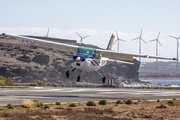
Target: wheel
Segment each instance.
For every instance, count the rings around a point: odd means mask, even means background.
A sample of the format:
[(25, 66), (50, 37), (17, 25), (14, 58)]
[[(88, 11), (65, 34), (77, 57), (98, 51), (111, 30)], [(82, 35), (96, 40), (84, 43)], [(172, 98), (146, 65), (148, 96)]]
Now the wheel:
[(70, 76), (70, 71), (67, 70), (66, 73), (66, 77), (69, 78)]
[(80, 76), (77, 77), (77, 82), (81, 81), (80, 80)]
[(107, 77), (103, 77), (102, 80), (103, 83), (107, 83), (106, 82)]

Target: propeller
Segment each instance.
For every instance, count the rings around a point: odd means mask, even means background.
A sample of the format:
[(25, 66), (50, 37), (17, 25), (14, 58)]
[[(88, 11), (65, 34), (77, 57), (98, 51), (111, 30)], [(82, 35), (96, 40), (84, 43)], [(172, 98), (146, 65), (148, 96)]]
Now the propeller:
[(86, 55), (82, 57), (76, 56), (73, 57), (71, 61), (70, 59), (67, 63), (64, 64), (67, 65), (77, 61), (80, 62), (81, 61), (85, 61), (85, 58), (90, 55)]

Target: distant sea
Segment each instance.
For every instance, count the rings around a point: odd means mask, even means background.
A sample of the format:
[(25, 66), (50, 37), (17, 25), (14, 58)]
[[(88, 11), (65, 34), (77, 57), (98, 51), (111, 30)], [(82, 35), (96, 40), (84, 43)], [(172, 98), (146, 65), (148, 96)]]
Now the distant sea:
[(162, 83), (167, 85), (170, 84), (176, 85), (180, 85), (180, 78), (156, 78), (158, 79), (154, 78), (140, 78), (141, 82), (142, 81), (153, 83)]

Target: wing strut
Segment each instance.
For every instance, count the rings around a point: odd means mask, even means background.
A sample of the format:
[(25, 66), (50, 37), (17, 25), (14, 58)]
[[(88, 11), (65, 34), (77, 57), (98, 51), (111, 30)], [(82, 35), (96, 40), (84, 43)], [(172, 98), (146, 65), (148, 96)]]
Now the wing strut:
[(103, 66), (95, 70), (96, 71), (102, 68), (103, 67), (113, 63), (121, 59), (122, 59), (128, 55), (124, 55), (126, 56), (120, 57), (120, 58), (113, 61), (107, 64), (106, 64)]
[[(61, 54), (52, 46), (50, 45), (51, 48), (55, 51), (62, 57), (69, 63), (69, 61)], [(71, 62), (70, 65), (72, 66)], [(63, 63), (65, 66), (64, 62)]]

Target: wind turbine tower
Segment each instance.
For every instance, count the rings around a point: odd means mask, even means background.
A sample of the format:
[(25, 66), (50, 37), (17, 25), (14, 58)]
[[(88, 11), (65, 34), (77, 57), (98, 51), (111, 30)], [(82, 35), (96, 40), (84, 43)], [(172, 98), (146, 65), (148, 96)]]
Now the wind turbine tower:
[(117, 46), (118, 50), (119, 52), (119, 41), (127, 42), (125, 40), (119, 39), (119, 37), (117, 31), (116, 32), (117, 36), (117, 40), (112, 44), (115, 44), (118, 40), (118, 48)]
[(81, 38), (80, 43), (83, 43), (83, 39), (90, 36), (91, 35), (85, 36), (83, 37), (76, 32), (77, 35)]
[[(141, 38), (142, 34), (142, 30), (141, 28), (140, 36), (132, 40), (133, 41), (134, 40), (138, 40), (139, 38), (139, 54), (141, 54), (141, 39), (144, 43), (148, 44)], [(141, 58), (139, 58), (140, 63), (141, 62)]]
[[(153, 40), (148, 41), (151, 42), (156, 41), (156, 56), (158, 56), (158, 45), (159, 43), (162, 47), (162, 44), (158, 41), (160, 33), (159, 31), (157, 38)], [(156, 58), (156, 66), (157, 68), (157, 64), (158, 60)]]
[(178, 70), (178, 53), (179, 41), (178, 41), (180, 37), (179, 35), (179, 37), (169, 36), (177, 40), (177, 62), (176, 67)]

